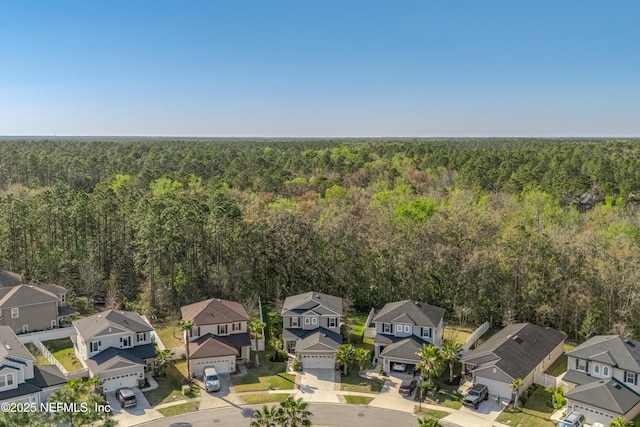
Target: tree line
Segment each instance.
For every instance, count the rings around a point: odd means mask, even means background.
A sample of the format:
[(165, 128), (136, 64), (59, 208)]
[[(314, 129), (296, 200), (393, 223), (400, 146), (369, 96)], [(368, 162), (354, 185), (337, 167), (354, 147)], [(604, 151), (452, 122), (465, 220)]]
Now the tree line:
[[(175, 312), (179, 306), (210, 297), (277, 300), (296, 293), (315, 290), (344, 297), (357, 309), (366, 310), (394, 300), (413, 298), (446, 308), (449, 321), (465, 323), (530, 321), (562, 330), (577, 338), (599, 333), (640, 334), (638, 277), (640, 228), (636, 198), (640, 184), (638, 141), (465, 139), (461, 140), (267, 140), (5, 141), (0, 143), (0, 268), (21, 273), (28, 282), (53, 282), (70, 288), (75, 294), (107, 299), (159, 317)], [(586, 212), (571, 202), (586, 191), (598, 195), (598, 205)]]

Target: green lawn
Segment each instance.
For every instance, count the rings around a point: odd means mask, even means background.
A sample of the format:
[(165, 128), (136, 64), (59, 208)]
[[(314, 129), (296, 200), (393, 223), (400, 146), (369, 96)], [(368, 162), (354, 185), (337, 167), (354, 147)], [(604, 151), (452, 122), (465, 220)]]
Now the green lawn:
[(368, 316), (368, 313), (349, 313), (345, 320), (346, 325), (349, 335), (349, 343), (358, 343), (362, 342), (364, 330), (364, 325)]
[(345, 395), (344, 397), (347, 404), (362, 405), (367, 405), (374, 399), (373, 397), (359, 396)]
[(450, 414), (449, 413), (444, 411), (434, 410), (431, 409), (425, 410), (424, 409), (415, 414), (417, 417), (422, 418), (426, 416), (428, 418), (436, 419), (440, 419), (445, 417)]
[(172, 348), (182, 346), (181, 340), (182, 334), (182, 330), (178, 325), (164, 324), (165, 325), (160, 325), (155, 328), (156, 333), (162, 341), (166, 348)]
[(75, 371), (83, 368), (83, 366), (77, 358), (76, 359), (75, 353), (71, 339), (67, 338), (45, 341), (41, 342), (63, 366), (68, 371)]
[(445, 327), (444, 335), (445, 339), (451, 340), (460, 344), (464, 344), (469, 336), (474, 332), (474, 328), (466, 327), (450, 326)]
[(287, 399), (291, 394), (279, 394), (257, 393), (255, 394), (245, 394), (240, 397), (244, 400), (246, 404), (274, 403), (278, 403), (283, 401)]
[(462, 407), (462, 396), (457, 392), (458, 386), (450, 386), (442, 383), (441, 389), (438, 395), (438, 402), (433, 402), (442, 406), (454, 409), (458, 409)]
[(163, 415), (163, 416), (168, 417), (196, 411), (199, 409), (199, 402), (187, 402), (189, 403), (175, 405), (160, 409), (157, 411)]
[(545, 391), (543, 387), (538, 387), (529, 398), (520, 412), (510, 412), (511, 406), (498, 417), (496, 421), (510, 426), (529, 427), (554, 427), (554, 423), (549, 419), (554, 410), (546, 403), (551, 401), (551, 395)]
[(181, 388), (183, 384), (183, 379), (186, 378), (187, 370), (186, 361), (178, 361), (175, 365), (168, 368), (166, 372), (166, 376), (160, 377), (154, 377), (158, 384), (158, 388), (144, 393), (147, 399), (152, 406), (160, 404), (188, 398), (198, 396), (201, 390), (195, 385), (191, 385), (191, 395), (186, 396), (182, 394)]
[(286, 362), (272, 362), (268, 360), (269, 352), (259, 352), (261, 367), (248, 369), (247, 375), (241, 376), (232, 376), (232, 383), (235, 392), (260, 391), (272, 389), (283, 390), (293, 389), (295, 384), (295, 375), (286, 373)]
[(564, 353), (547, 369), (545, 373), (553, 376), (557, 377), (567, 371), (567, 362), (568, 358)]
[(25, 346), (28, 350), (34, 357), (36, 360), (36, 365), (49, 365), (50, 363), (48, 359), (42, 355), (42, 354), (38, 348), (32, 343), (26, 343)]
[(356, 369), (352, 369), (348, 376), (341, 375), (341, 390), (346, 391), (364, 392), (375, 393), (379, 393), (385, 381), (378, 379), (368, 379), (360, 377)]

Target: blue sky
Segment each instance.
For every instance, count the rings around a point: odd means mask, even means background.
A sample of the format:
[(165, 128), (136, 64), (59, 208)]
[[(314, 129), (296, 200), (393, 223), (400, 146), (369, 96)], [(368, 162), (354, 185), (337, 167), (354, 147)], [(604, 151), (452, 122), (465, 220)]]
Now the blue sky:
[(24, 1), (0, 2), (0, 135), (155, 135), (188, 136), (640, 136), (640, 1), (498, 0), (387, 1), (309, 0), (287, 1), (128, 1)]

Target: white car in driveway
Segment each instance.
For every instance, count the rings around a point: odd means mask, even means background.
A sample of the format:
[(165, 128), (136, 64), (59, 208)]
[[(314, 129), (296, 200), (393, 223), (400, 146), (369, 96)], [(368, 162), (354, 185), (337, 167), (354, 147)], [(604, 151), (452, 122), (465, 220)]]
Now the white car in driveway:
[(406, 364), (402, 363), (393, 363), (391, 369), (394, 371), (398, 371), (402, 372), (406, 371)]

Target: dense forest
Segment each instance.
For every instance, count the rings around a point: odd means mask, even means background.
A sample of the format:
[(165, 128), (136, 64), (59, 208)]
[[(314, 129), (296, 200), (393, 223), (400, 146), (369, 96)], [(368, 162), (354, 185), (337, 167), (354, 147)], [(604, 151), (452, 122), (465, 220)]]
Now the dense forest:
[[(77, 295), (106, 299), (153, 315), (167, 316), (181, 305), (209, 297), (274, 300), (313, 289), (346, 298), (354, 308), (365, 310), (393, 300), (412, 298), (445, 307), (450, 322), (506, 324), (515, 321), (531, 321), (562, 330), (577, 338), (599, 333), (621, 333), (640, 338), (640, 140), (544, 139), (269, 140), (197, 139), (12, 140), (0, 139), (0, 268), (18, 272), (30, 283), (52, 282), (68, 287)], [(578, 200), (585, 192), (596, 197), (596, 206), (583, 206)]]

